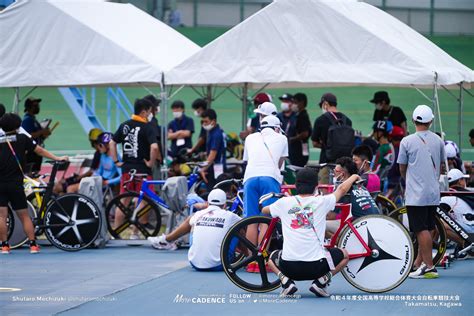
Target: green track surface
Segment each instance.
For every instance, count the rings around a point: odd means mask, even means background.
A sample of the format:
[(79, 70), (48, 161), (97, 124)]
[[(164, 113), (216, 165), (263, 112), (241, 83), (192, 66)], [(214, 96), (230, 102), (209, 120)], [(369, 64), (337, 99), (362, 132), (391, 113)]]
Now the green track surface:
[[(39, 118), (51, 118), (55, 121), (60, 121), (60, 125), (51, 137), (46, 142), (47, 148), (53, 151), (65, 151), (71, 153), (90, 149), (86, 135), (57, 89), (53, 88), (38, 88), (31, 94), (43, 99), (41, 111)], [(286, 92), (292, 93), (303, 92), (308, 95), (309, 103), (309, 114), (312, 121), (321, 113), (317, 104), (320, 97), (323, 93), (330, 91), (337, 95), (340, 110), (349, 116), (354, 123), (355, 128), (366, 134), (370, 131), (372, 124), (373, 105), (369, 102), (374, 92), (384, 88), (352, 87), (336, 88), (293, 89), (284, 90), (278, 89), (268, 91), (279, 104), (277, 97)], [(239, 132), (241, 128), (241, 103), (230, 91), (225, 91), (212, 105), (218, 114), (218, 121), (226, 132)], [(430, 39), (453, 57), (472, 69), (474, 68), (474, 37), (441, 37), (437, 36)], [(447, 92), (441, 89), (439, 93), (443, 128), (447, 135), (447, 139), (458, 141), (457, 129), (458, 125), (458, 107), (457, 100)], [(419, 92), (411, 88), (387, 88), (393, 104), (402, 107), (408, 118), (416, 105), (430, 103)], [(465, 93), (463, 121), (463, 131), (464, 135), (462, 145), (464, 159), (474, 160), (474, 151), (469, 144), (467, 135), (470, 129), (474, 127), (474, 98)], [(180, 28), (179, 31), (193, 41), (202, 46), (224, 33), (228, 29), (220, 28)], [(180, 99), (184, 101), (187, 107), (187, 113), (192, 116), (190, 105), (193, 100), (199, 96), (190, 88), (184, 88), (169, 101)], [(96, 94), (98, 114), (102, 121), (106, 123), (106, 97), (104, 88), (96, 88)], [(14, 93), (13, 89), (0, 89), (0, 102), (8, 107), (12, 105)], [(124, 88), (125, 92), (131, 101), (149, 93), (143, 88)], [(311, 159), (318, 159), (318, 153), (313, 149)], [(22, 98), (31, 89), (23, 88), (21, 92)], [(432, 90), (422, 90), (428, 96), (432, 97)], [(112, 129), (115, 129), (115, 113), (113, 113), (112, 124)], [(159, 94), (159, 87), (150, 87), (155, 93)], [(452, 94), (459, 95), (459, 90), (453, 90)], [(221, 89), (217, 89), (216, 94), (220, 94)], [(410, 123), (410, 131), (415, 129)], [(474, 88), (469, 91), (474, 94)], [(195, 120), (196, 127), (199, 122)]]

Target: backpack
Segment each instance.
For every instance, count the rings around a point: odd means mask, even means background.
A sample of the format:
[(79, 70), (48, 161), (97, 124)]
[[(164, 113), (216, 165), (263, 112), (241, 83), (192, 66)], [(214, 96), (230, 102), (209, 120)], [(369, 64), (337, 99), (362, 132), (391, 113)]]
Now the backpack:
[(330, 120), (331, 124), (328, 130), (326, 145), (326, 157), (328, 161), (334, 161), (340, 157), (349, 156), (350, 158), (355, 141), (355, 132), (353, 128), (347, 124), (347, 119), (344, 115), (340, 120), (333, 112), (328, 112), (324, 114)]

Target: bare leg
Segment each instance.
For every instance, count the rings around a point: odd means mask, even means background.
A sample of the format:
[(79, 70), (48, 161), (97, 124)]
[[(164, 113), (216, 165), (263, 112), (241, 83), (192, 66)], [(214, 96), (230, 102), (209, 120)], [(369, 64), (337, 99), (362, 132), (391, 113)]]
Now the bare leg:
[(24, 230), (29, 240), (35, 240), (35, 230), (31, 219), (29, 215), (29, 213), (27, 209), (24, 209), (16, 211), (16, 213), (22, 223), (23, 227)]
[(7, 207), (0, 207), (0, 241), (7, 241), (7, 221), (8, 211)]
[(452, 230), (450, 226), (448, 226), (444, 221), (443, 223), (445, 227), (446, 232), (449, 239), (455, 241), (461, 248), (464, 244), (464, 240), (457, 235), (457, 233), (456, 233)]
[(422, 247), (418, 246), (418, 254), (414, 262), (414, 267), (419, 268), (423, 262), (423, 259), (421, 253), (421, 248)]
[[(125, 218), (125, 214), (123, 213), (119, 207), (117, 207), (115, 211), (115, 218), (114, 225), (115, 223), (115, 228), (118, 228), (123, 223)], [(128, 206), (131, 200), (131, 198), (124, 198), (119, 201), (126, 207)]]
[(433, 267), (432, 248), (432, 240), (430, 232), (426, 230), (422, 231), (417, 233), (417, 239), (419, 246), (419, 253), (418, 255), (422, 257), (422, 260), (427, 266), (429, 268)]
[(186, 220), (181, 223), (176, 229), (165, 236), (165, 240), (168, 242), (172, 242), (185, 235), (189, 233), (190, 233), (192, 226), (189, 224), (191, 216), (189, 216)]

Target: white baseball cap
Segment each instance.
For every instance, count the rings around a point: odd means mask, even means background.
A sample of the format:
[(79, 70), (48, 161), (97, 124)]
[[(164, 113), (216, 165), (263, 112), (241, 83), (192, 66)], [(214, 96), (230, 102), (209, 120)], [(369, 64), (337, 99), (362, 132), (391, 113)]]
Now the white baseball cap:
[(273, 115), (277, 115), (277, 109), (275, 105), (273, 103), (269, 102), (265, 102), (261, 104), (260, 104), (257, 109), (254, 110), (254, 113), (256, 113), (268, 116)]
[(413, 112), (413, 113), (412, 117), (415, 122), (423, 123), (427, 123), (431, 122), (434, 118), (433, 112), (432, 111), (430, 107), (426, 105), (418, 105)]
[(448, 181), (449, 183), (457, 181), (460, 179), (465, 178), (469, 178), (469, 175), (466, 175), (462, 173), (459, 169), (451, 169), (448, 173)]
[(445, 145), (445, 150), (447, 158), (455, 158), (457, 156), (456, 149), (451, 143), (449, 143)]
[(270, 115), (265, 117), (264, 117), (260, 123), (260, 125), (262, 128), (267, 127), (281, 127), (281, 123), (277, 116)]
[(226, 194), (223, 190), (219, 189), (213, 189), (209, 194), (207, 200), (208, 198), (208, 203), (211, 205), (222, 205), (226, 204), (227, 199)]

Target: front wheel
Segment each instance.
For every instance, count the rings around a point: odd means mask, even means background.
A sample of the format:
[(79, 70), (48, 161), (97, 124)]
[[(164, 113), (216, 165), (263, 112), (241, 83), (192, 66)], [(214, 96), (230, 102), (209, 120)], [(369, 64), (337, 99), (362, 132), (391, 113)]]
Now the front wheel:
[[(414, 258), (413, 245), (410, 237), (407, 231), (395, 220), (382, 215), (369, 215), (356, 219), (353, 223), (354, 228), (362, 239), (368, 246), (372, 255), (351, 259), (342, 271), (344, 278), (352, 285), (360, 290), (371, 293), (381, 293), (392, 290), (401, 284), (408, 276), (410, 272)], [(355, 233), (350, 226), (346, 226), (339, 237), (338, 247), (348, 250), (349, 255), (362, 254), (366, 252), (365, 248)]]
[(44, 229), (47, 239), (56, 247), (62, 250), (69, 251), (77, 251), (85, 248), (92, 244), (99, 234), (102, 221), (101, 215), (98, 207), (93, 201), (84, 195), (83, 194), (66, 194), (52, 201), (48, 206), (44, 216)]

